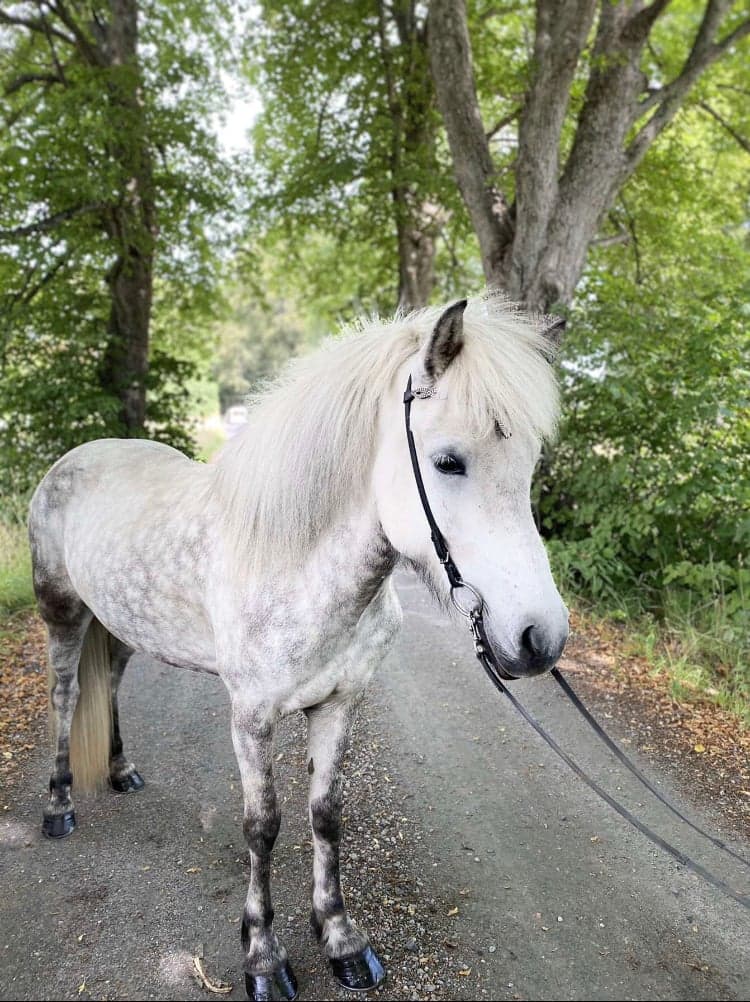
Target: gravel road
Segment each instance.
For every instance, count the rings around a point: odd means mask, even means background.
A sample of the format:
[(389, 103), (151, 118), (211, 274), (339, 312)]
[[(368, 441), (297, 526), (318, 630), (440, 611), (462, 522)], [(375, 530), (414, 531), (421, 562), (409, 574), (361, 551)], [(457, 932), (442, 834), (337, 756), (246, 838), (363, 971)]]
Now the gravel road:
[[(750, 996), (750, 915), (661, 854), (579, 784), (495, 694), (473, 660), (468, 636), (441, 616), (418, 583), (404, 577), (399, 585), (407, 613), (400, 643), (379, 672), (363, 711), (350, 758), (343, 867), (351, 913), (368, 929), (390, 972), (379, 999), (677, 1000), (746, 999)], [(201, 952), (207, 972), (234, 985), (229, 999), (245, 998), (240, 966), (239, 927), (248, 870), (241, 832), (241, 793), (230, 743), (227, 700), (220, 681), (139, 661), (131, 666), (123, 686), (122, 716), (128, 750), (149, 784), (140, 795), (77, 799), (78, 829), (71, 839), (53, 844), (40, 838), (39, 823), (49, 763), (44, 753), (32, 760), (22, 788), (2, 791), (0, 826), (0, 999), (205, 999), (211, 997), (191, 977), (192, 957)], [(289, 951), (304, 1000), (353, 998), (334, 986), (307, 925), (311, 851), (306, 823), (304, 721), (298, 716), (283, 722), (277, 748), (278, 787), (285, 817), (274, 857), (276, 926)], [(748, 875), (647, 801), (561, 702), (551, 680), (529, 680), (514, 689), (588, 769), (659, 831), (747, 894)], [(693, 806), (703, 824), (721, 833), (722, 819)], [(689, 792), (658, 776), (665, 790), (689, 805)]]

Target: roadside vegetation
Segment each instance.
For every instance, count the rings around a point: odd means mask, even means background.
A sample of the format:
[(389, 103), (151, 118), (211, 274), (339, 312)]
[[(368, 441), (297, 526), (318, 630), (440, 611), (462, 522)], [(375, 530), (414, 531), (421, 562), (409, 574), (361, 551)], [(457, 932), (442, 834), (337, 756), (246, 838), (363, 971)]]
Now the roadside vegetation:
[(5, 619), (14, 613), (33, 607), (34, 597), (31, 580), (31, 565), (25, 519), (25, 505), (19, 497), (10, 498), (6, 496), (0, 498), (0, 629), (2, 629)]

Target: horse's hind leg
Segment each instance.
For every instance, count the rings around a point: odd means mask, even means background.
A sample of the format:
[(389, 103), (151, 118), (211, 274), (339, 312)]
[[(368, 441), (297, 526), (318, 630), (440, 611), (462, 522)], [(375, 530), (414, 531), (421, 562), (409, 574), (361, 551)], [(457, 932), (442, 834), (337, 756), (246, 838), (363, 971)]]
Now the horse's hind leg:
[(293, 999), (297, 997), (297, 983), (288, 961), (287, 954), (272, 928), (274, 915), (270, 891), (271, 855), (280, 826), (280, 814), (275, 793), (272, 762), (274, 723), (256, 707), (247, 703), (238, 692), (232, 692), (232, 736), (243, 788), (244, 800), (244, 833), (250, 852), (251, 874), (242, 923), (242, 944), (245, 955), (246, 990), (250, 999)]
[(54, 767), (49, 781), (50, 799), (43, 812), (43, 834), (51, 838), (59, 838), (70, 834), (75, 829), (75, 816), (71, 795), (73, 780), (70, 763), (70, 743), (72, 722), (79, 695), (78, 670), (80, 658), (87, 631), (92, 620), (92, 615), (82, 602), (71, 602), (64, 621), (47, 621), (49, 658), (52, 684), (50, 696), (51, 706), (56, 718), (56, 754)]
[(119, 719), (118, 691), (127, 664), (134, 650), (114, 637), (110, 636), (111, 671), (112, 728), (109, 773), (109, 781), (112, 789), (119, 793), (140, 791), (144, 786), (144, 781), (133, 764), (124, 756)]
[(356, 926), (347, 913), (340, 882), (339, 854), (343, 790), (343, 763), (359, 699), (350, 698), (342, 701), (331, 701), (306, 710), (308, 721), (308, 770), (310, 774), (309, 809), (314, 844), (312, 925), (323, 946), (335, 977), (345, 988), (363, 991), (380, 985), (385, 978), (385, 972), (365, 933)]

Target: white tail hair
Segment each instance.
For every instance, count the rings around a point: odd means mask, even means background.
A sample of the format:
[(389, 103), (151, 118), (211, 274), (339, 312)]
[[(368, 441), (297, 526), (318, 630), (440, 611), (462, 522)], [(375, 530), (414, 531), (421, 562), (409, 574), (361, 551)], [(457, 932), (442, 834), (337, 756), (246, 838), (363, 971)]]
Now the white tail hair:
[[(110, 674), (111, 664), (109, 633), (97, 619), (93, 617), (85, 636), (78, 667), (79, 695), (72, 722), (70, 742), (70, 767), (76, 790), (94, 792), (102, 787), (108, 779), (112, 728), (112, 707)], [(50, 694), (56, 678), (50, 665), (48, 672)]]

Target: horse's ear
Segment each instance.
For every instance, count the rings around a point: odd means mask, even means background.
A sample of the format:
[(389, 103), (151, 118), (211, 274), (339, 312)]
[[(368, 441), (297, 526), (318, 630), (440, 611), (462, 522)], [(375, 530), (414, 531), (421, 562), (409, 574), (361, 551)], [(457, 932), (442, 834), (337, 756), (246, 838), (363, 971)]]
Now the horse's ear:
[(547, 316), (543, 318), (543, 324), (541, 332), (548, 343), (548, 349), (545, 353), (550, 361), (554, 361), (559, 351), (561, 345), (567, 322), (565, 318), (554, 316)]
[(445, 371), (463, 347), (463, 316), (467, 303), (465, 299), (455, 303), (446, 309), (438, 320), (425, 347), (423, 361), (425, 375), (431, 381), (436, 381)]

